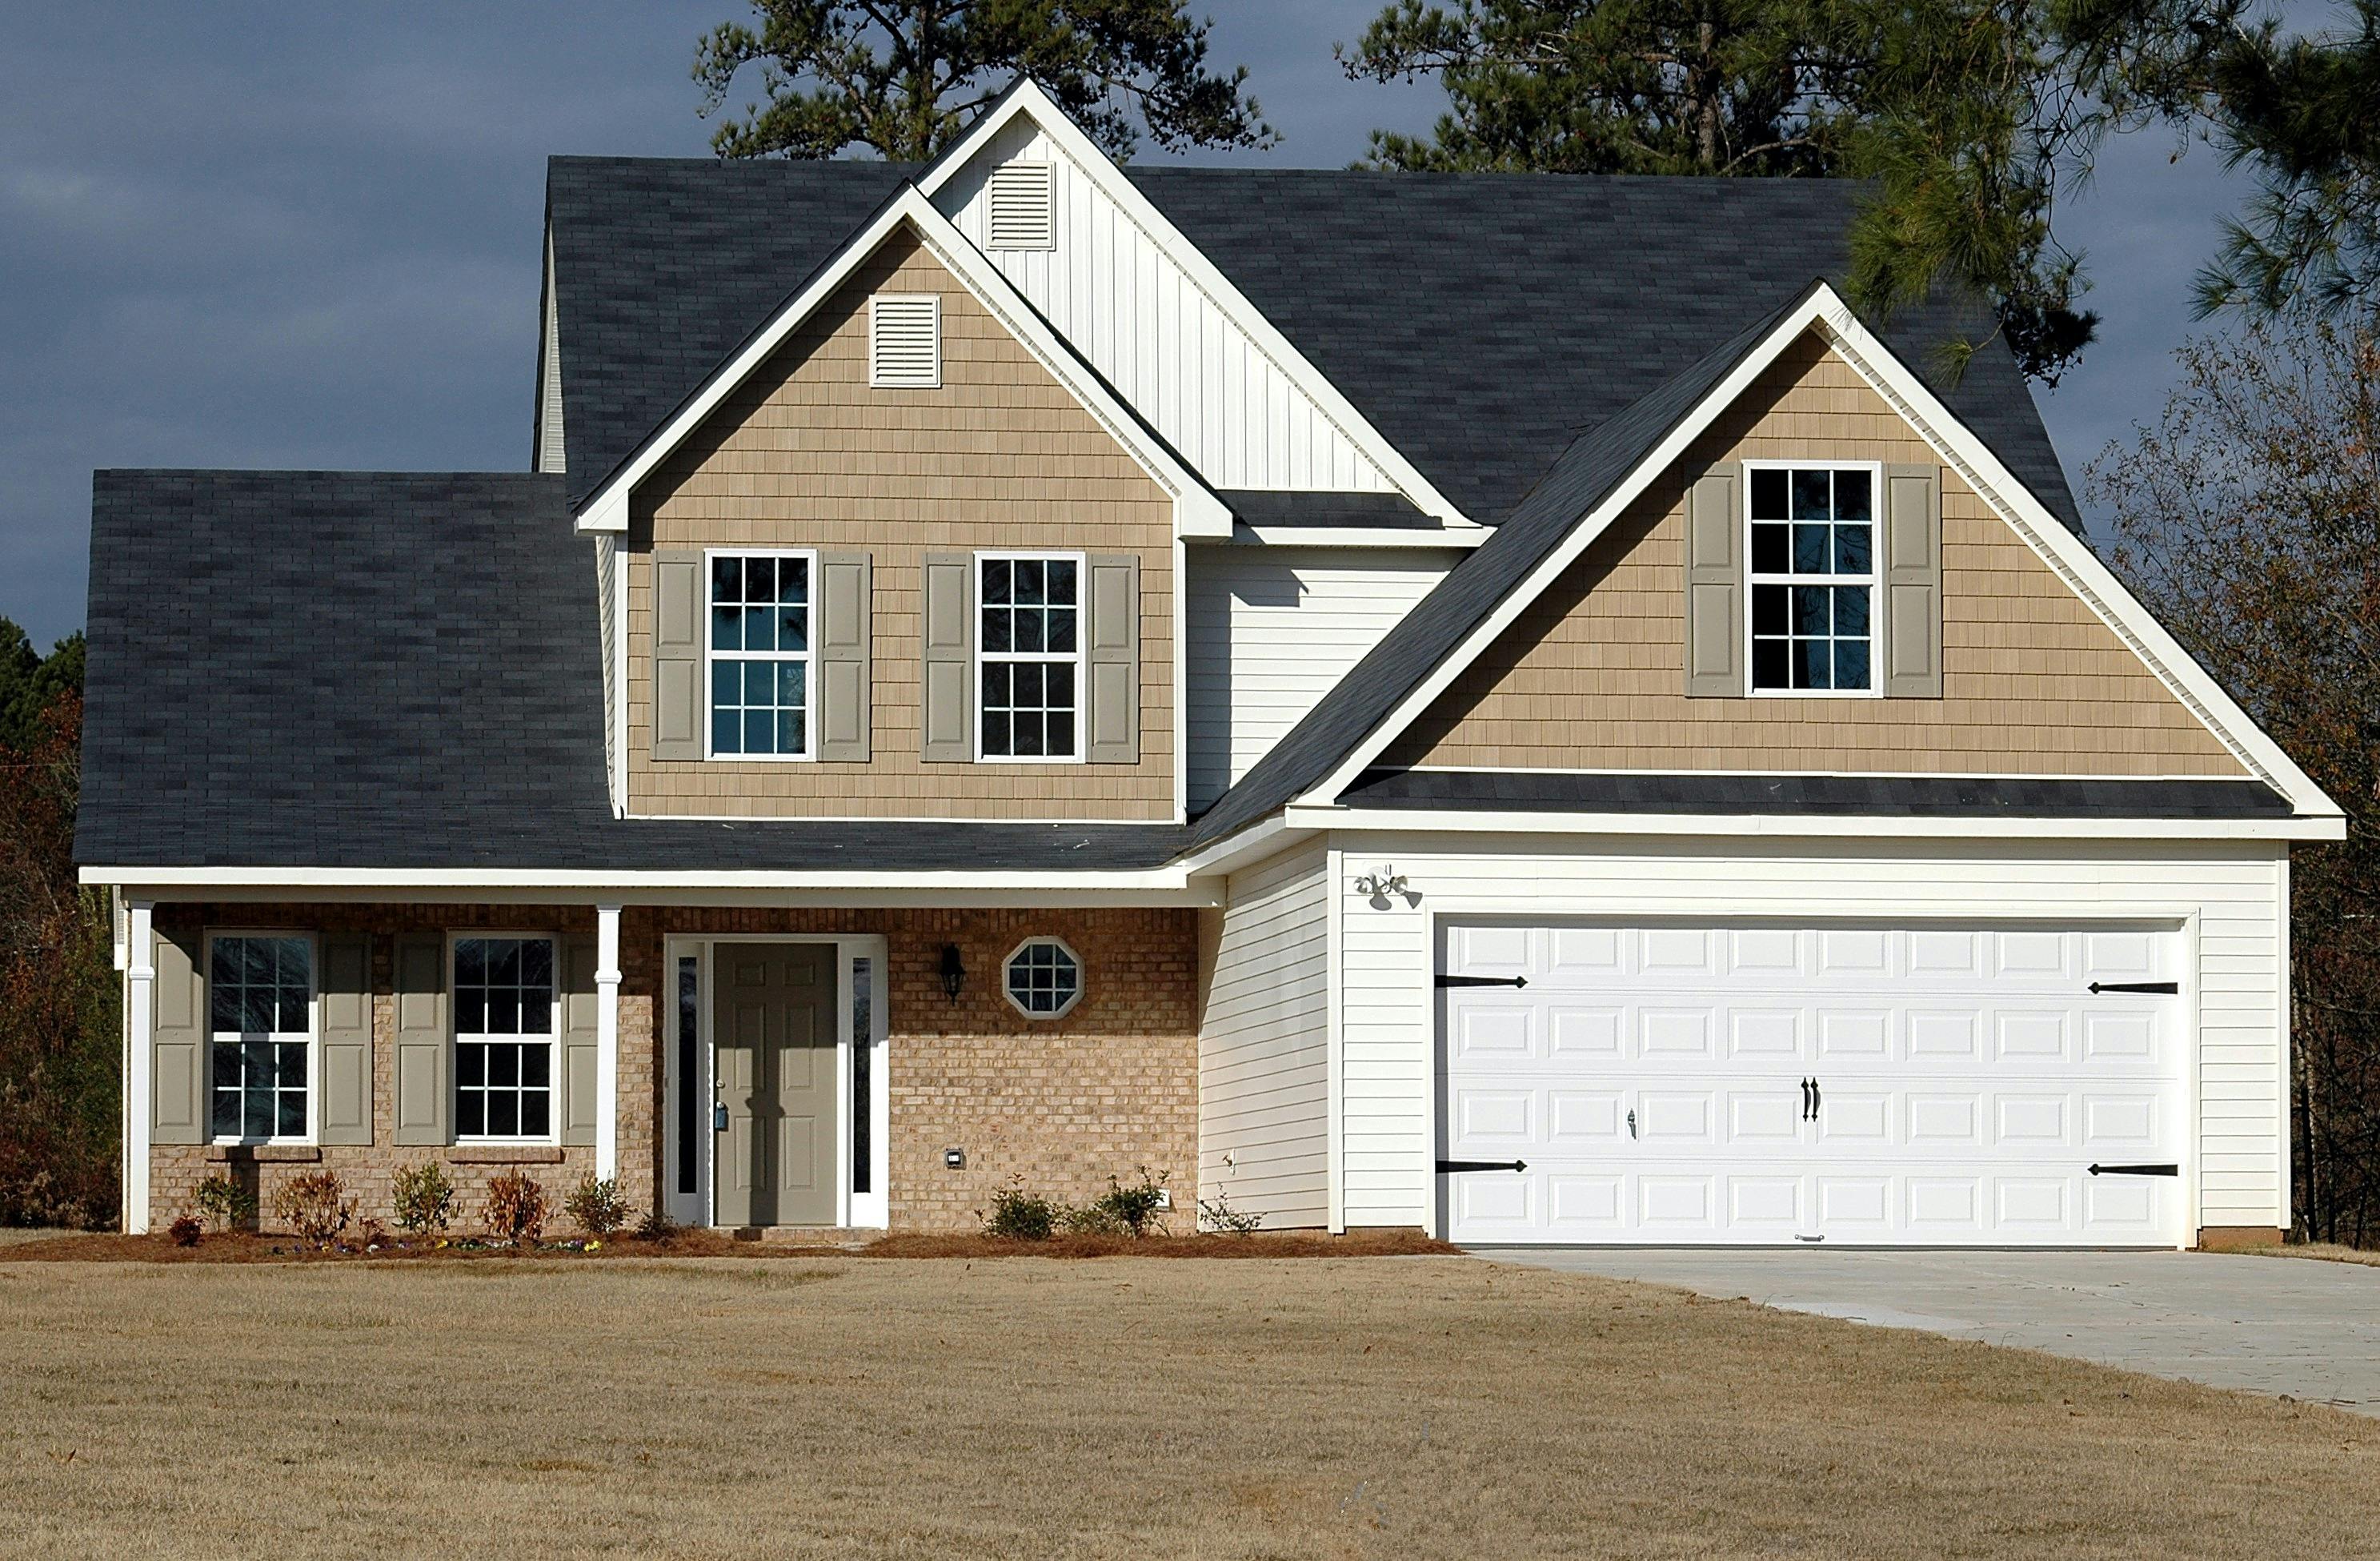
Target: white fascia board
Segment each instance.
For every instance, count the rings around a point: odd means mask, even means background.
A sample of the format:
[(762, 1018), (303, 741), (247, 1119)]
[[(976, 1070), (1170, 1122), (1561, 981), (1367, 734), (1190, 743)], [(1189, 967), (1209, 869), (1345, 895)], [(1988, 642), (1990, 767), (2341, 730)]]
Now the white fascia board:
[(1260, 546), (1468, 550), (1481, 545), (1494, 532), (1492, 528), (1472, 525), (1437, 530), (1402, 528), (1261, 527), (1237, 524), (1227, 541), (1234, 546)]
[(581, 531), (626, 531), (630, 495), (638, 483), (662, 463), (864, 264), (904, 223), (911, 226), (927, 250), (1040, 361), (1172, 500), (1178, 536), (1229, 537), (1233, 521), (1227, 506), (1170, 451), (1148, 436), (1135, 416), (1091, 373), (1008, 283), (913, 184), (905, 187), (844, 250), (694, 394), (644, 446), (582, 504), (576, 527)]
[(1219, 886), (1194, 883), (1183, 865), (1139, 872), (918, 872), (518, 871), (496, 869), (340, 869), (298, 867), (82, 868), (79, 875), (83, 884), (120, 884), (140, 898), (286, 899), (300, 890), (310, 898), (419, 900), (466, 894), (476, 899), (527, 903), (721, 905), (916, 905), (969, 907), (1128, 904), (1219, 905)]
[(1449, 523), (1475, 524), (1447, 498), (1255, 307), (1033, 80), (1022, 77), (999, 105), (982, 116), (916, 179), (917, 186), (929, 197), (938, 192), (1008, 125), (1024, 116), (1047, 135), (1129, 220), (1135, 224), (1305, 396), (1408, 498), (1426, 512)]
[(1348, 787), (1528, 606), (1803, 334), (1815, 328), (1970, 485), (2252, 774), (2287, 798), (2301, 818), (2341, 818), (2340, 810), (2194, 661), (2078, 536), (2055, 518), (1882, 342), (1865, 328), (1837, 292), (1821, 280), (1803, 305), (1785, 317), (1694, 408), (1498, 606), (1326, 779), (1297, 801), (1326, 804)]
[(1281, 815), (1294, 828), (1340, 831), (1560, 835), (1834, 838), (2242, 841), (2338, 840), (2345, 837), (2345, 820), (2338, 815), (2299, 815), (2277, 819), (2044, 818), (1852, 815), (1607, 813), (1343, 808), (1293, 803)]
[(1258, 823), (1181, 858), (1179, 864), (1187, 873), (1200, 875), (1227, 873), (1304, 841), (1313, 831), (1292, 823), (1284, 813), (1276, 813)]

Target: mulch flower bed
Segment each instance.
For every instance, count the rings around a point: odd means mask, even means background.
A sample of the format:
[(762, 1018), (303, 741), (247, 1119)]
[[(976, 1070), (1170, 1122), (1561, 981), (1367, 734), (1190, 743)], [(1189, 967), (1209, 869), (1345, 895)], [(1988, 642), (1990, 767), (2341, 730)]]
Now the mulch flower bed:
[(649, 1239), (625, 1234), (600, 1241), (576, 1238), (516, 1246), (469, 1234), (439, 1238), (393, 1237), (372, 1246), (347, 1241), (316, 1249), (289, 1235), (210, 1232), (196, 1245), (180, 1246), (168, 1235), (79, 1234), (0, 1248), (0, 1262), (113, 1262), (237, 1263), (504, 1260), (593, 1261), (615, 1258), (816, 1258), (979, 1259), (1015, 1257), (1085, 1259), (1110, 1257), (1241, 1259), (1449, 1255), (1456, 1247), (1411, 1230), (1361, 1231), (1340, 1237), (1304, 1232), (1150, 1236), (1063, 1235), (1038, 1242), (966, 1234), (893, 1234), (852, 1247), (742, 1239), (714, 1229), (688, 1229)]

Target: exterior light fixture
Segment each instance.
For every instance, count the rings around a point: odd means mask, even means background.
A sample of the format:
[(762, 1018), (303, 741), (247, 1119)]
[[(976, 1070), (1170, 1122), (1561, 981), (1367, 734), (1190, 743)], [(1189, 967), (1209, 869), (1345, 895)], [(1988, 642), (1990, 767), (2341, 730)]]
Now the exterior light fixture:
[(940, 957), (940, 978), (947, 998), (954, 1005), (963, 991), (966, 973), (965, 970), (959, 946), (953, 943), (942, 945)]

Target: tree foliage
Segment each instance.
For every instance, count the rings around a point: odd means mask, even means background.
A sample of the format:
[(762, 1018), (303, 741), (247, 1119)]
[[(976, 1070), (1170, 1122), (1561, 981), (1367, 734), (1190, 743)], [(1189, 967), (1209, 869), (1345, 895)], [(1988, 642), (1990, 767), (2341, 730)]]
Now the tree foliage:
[(2313, 1238), (2380, 1246), (2380, 336), (2366, 327), (2299, 318), (2192, 345), (2182, 352), (2188, 377), (2155, 423), (2093, 464), (2090, 480), (2116, 516), (2116, 562), (2146, 601), (2277, 740), (2348, 812), (2347, 840), (2299, 848), (2293, 855), (2291, 944), (2294, 984), (2294, 1181), (2299, 1228)]
[(47, 659), (33, 656), (18, 626), (0, 618), (0, 1224), (105, 1225), (114, 1219), (117, 1201), (120, 1001), (113, 967), (110, 914), (105, 895), (78, 886), (71, 852), (79, 776), (81, 637), (62, 641)]
[(1276, 138), (1245, 88), (1245, 67), (1222, 75), (1208, 68), (1208, 21), (1191, 19), (1181, 0), (752, 0), (759, 26), (724, 22), (699, 43), (693, 76), (703, 86), (705, 116), (720, 111), (747, 67), (759, 65), (764, 99), (722, 120), (711, 141), (720, 156), (827, 158), (861, 146), (892, 160), (925, 161), (952, 142), (1017, 75), (1030, 75), (1108, 153), (1122, 160), (1135, 148), (1143, 129), (1162, 147), (1271, 145)]

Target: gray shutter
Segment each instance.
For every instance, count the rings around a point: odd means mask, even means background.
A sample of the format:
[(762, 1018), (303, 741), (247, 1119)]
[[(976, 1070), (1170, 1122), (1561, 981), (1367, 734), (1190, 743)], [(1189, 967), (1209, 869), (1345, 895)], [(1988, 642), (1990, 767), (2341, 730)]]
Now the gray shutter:
[(1086, 756), (1090, 762), (1132, 764), (1139, 762), (1139, 557), (1135, 555), (1090, 556), (1084, 602)]
[(975, 637), (974, 555), (963, 553), (929, 553), (924, 560), (921, 624), (922, 760), (927, 762), (971, 762), (974, 757), (972, 665)]
[(597, 1100), (599, 1087), (597, 944), (591, 937), (565, 938), (559, 949), (561, 983), (558, 992), (561, 1096), (559, 1116), (561, 1142), (566, 1145), (592, 1145), (596, 1142)]
[(1880, 566), (1880, 654), (1883, 695), (1894, 698), (1940, 698), (1942, 694), (1942, 551), (1940, 468), (1896, 465), (1886, 468)]
[(452, 1142), (451, 1044), (447, 1022), (445, 938), (438, 933), (400, 934), (395, 946), (395, 1074), (394, 1142), (400, 1145), (435, 1145)]
[(1741, 466), (1731, 462), (1712, 468), (1694, 482), (1687, 494), (1684, 534), (1684, 693), (1689, 697), (1741, 697), (1746, 693), (1745, 644), (1748, 636)]
[(704, 755), (705, 691), (702, 681), (705, 610), (705, 564), (699, 552), (675, 551), (654, 554), (652, 757), (657, 760), (701, 760)]
[(325, 1145), (370, 1145), (372, 1141), (372, 1104), (370, 936), (366, 933), (332, 933), (322, 938), (320, 1012), (322, 1017), (320, 1095), (318, 1102), (318, 1140)]
[(203, 940), (195, 932), (174, 934), (160, 930), (154, 935), (153, 1040), (152, 1060), (152, 1141), (156, 1144), (194, 1145), (208, 1141), (208, 997), (202, 966), (197, 953)]
[(813, 641), (815, 757), (824, 762), (866, 762), (870, 757), (871, 720), (870, 633), (872, 574), (870, 555), (863, 552), (822, 552), (819, 556), (820, 576)]

